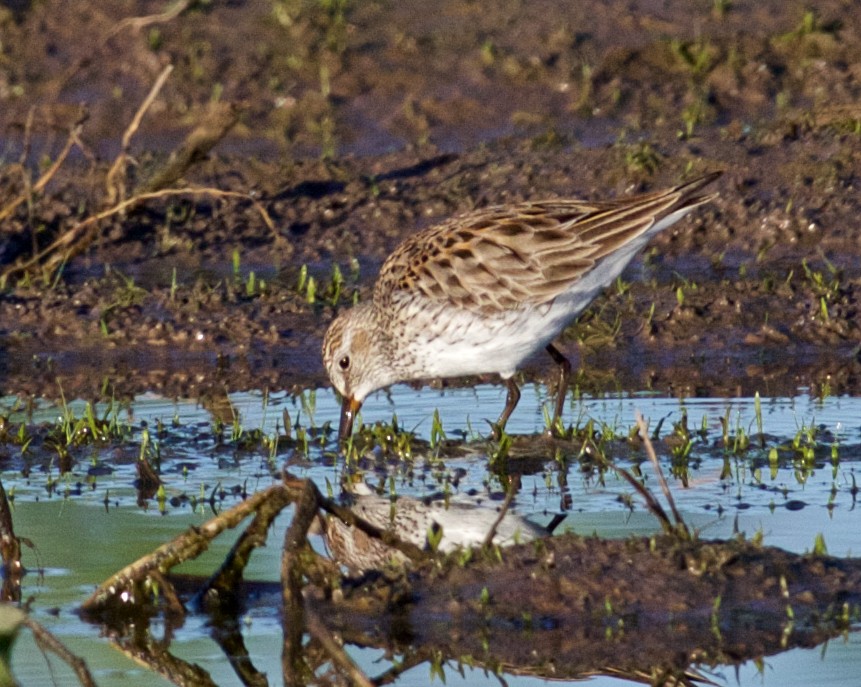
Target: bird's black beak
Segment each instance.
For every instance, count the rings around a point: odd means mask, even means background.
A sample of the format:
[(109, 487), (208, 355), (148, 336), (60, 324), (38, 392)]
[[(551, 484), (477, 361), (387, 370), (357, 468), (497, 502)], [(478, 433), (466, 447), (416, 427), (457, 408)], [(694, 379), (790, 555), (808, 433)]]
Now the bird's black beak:
[(339, 430), (339, 440), (343, 441), (349, 438), (352, 433), (354, 419), (356, 414), (362, 406), (362, 402), (345, 396), (342, 402)]

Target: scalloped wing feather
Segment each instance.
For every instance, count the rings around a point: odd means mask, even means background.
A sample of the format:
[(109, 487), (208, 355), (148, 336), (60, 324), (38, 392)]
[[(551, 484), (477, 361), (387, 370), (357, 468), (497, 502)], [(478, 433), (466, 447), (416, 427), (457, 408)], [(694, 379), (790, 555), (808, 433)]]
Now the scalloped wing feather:
[(465, 309), (481, 312), (497, 312), (522, 306), (548, 303), (571, 287), (596, 265), (599, 260), (648, 232), (658, 220), (673, 212), (694, 207), (711, 199), (714, 195), (696, 196), (697, 191), (715, 178), (716, 173), (665, 191), (607, 202), (587, 202), (575, 200), (555, 200), (488, 208), (454, 218), (417, 234), (401, 244), (382, 266), (373, 298), (381, 308), (403, 305), (418, 293), (433, 301), (447, 301)]

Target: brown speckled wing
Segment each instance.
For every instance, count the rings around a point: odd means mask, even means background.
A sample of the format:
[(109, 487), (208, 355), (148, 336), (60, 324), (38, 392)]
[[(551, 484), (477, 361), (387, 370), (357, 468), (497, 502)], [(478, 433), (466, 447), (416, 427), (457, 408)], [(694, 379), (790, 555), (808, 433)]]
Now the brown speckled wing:
[(407, 294), (420, 295), (433, 301), (447, 301), (458, 307), (479, 312), (492, 312), (549, 302), (569, 288), (595, 265), (597, 261), (648, 231), (657, 220), (676, 210), (701, 204), (711, 197), (693, 195), (717, 175), (709, 175), (670, 190), (607, 202), (596, 203), (573, 200), (542, 201), (505, 207), (492, 207), (457, 217), (419, 233), (401, 244), (382, 266), (373, 298), (379, 307), (386, 308), (403, 303)]

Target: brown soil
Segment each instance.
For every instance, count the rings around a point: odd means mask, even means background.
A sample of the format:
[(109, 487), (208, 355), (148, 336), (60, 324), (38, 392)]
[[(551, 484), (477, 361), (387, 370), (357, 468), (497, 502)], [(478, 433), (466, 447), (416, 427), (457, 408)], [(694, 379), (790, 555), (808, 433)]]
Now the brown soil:
[(841, 608), (856, 614), (860, 568), (856, 561), (794, 554), (745, 542), (679, 542), (670, 537), (614, 541), (565, 535), (508, 548), (497, 558), (491, 553), (476, 551), (470, 562), (450, 561), (445, 565), (428, 565), (401, 579), (376, 575), (346, 585), (333, 600), (315, 590), (314, 609), (344, 641), (428, 660), (446, 659), (514, 674), (569, 681), (603, 672), (650, 684), (677, 684), (656, 675), (683, 675), (694, 666), (736, 665), (797, 646), (812, 646), (839, 632)]
[[(271, 0), (220, 3), (188, 2), (177, 16), (159, 15), (165, 4), (143, 0), (100, 3), (22, 0), (0, 6), (1, 269), (5, 271), (66, 234), (77, 253), (46, 256), (48, 268), (10, 273), (0, 294), (0, 393), (57, 396), (125, 396), (148, 390), (193, 397), (214, 387), (294, 389), (326, 383), (319, 357), (320, 338), (336, 307), (348, 305), (355, 290), (366, 296), (379, 263), (398, 242), (423, 226), (475, 206), (549, 196), (607, 197), (674, 183), (685, 175), (724, 168), (719, 200), (653, 242), (646, 256), (626, 272), (626, 288), (611, 289), (563, 337), (566, 350), (581, 357), (581, 389), (649, 388), (681, 394), (791, 393), (800, 385), (831, 393), (861, 391), (858, 306), (861, 288), (859, 171), (861, 167), (861, 6), (836, 0), (821, 1), (814, 12), (795, 2), (565, 2), (561, 0), (493, 3), (444, 0), (429, 14), (426, 3)], [(211, 119), (215, 101), (240, 110), (239, 121), (205, 160), (190, 159), (173, 187), (200, 186), (252, 195), (259, 202), (205, 193), (148, 200), (94, 224), (94, 234), (75, 229), (77, 223), (146, 187), (191, 130)], [(111, 185), (107, 174), (136, 111), (167, 62), (175, 66), (129, 141), (131, 160)], [(43, 189), (35, 187), (82, 118), (81, 102), (89, 113), (69, 156)], [(319, 285), (315, 304), (297, 286), (303, 264)], [(341, 295), (330, 291), (334, 264), (345, 274)]]

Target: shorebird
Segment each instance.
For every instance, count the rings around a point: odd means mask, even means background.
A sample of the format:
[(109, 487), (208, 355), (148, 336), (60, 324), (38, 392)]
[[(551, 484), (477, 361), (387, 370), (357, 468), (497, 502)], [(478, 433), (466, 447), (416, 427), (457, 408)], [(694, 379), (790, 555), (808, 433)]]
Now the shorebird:
[(455, 217), (406, 239), (383, 264), (370, 299), (340, 314), (329, 327), (323, 342), (323, 360), (330, 379), (343, 399), (339, 432), (341, 440), (351, 434), (355, 415), (370, 392), (401, 381), (497, 373), (507, 386), (506, 404), (493, 430), (501, 433), (521, 395), (513, 376), (525, 359), (544, 347), (561, 369), (552, 426), (562, 415), (571, 363), (551, 342), (606, 286), (613, 282), (632, 258), (657, 234), (717, 195), (700, 193), (722, 173), (715, 172), (658, 192), (607, 201), (548, 200), (485, 208)]

